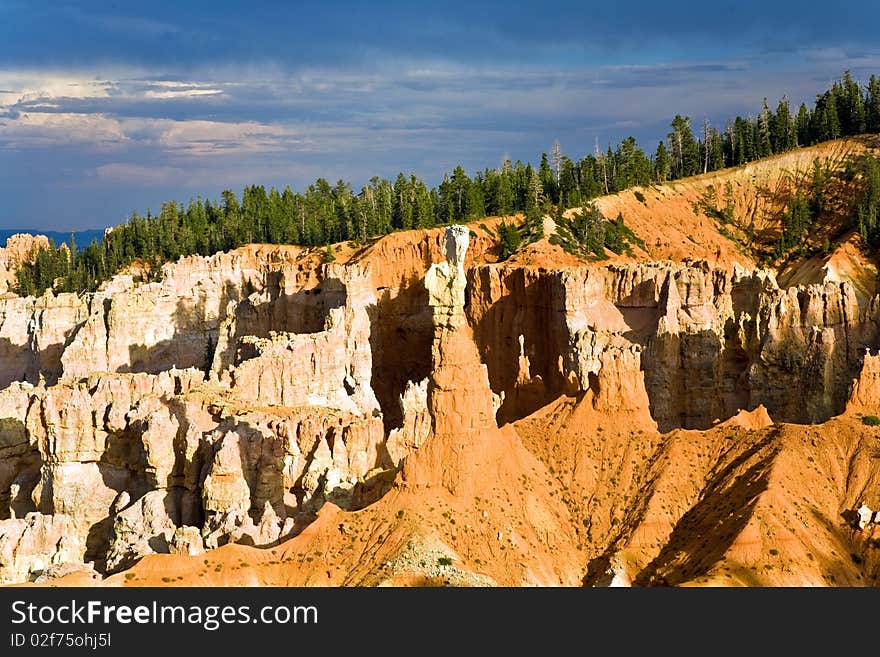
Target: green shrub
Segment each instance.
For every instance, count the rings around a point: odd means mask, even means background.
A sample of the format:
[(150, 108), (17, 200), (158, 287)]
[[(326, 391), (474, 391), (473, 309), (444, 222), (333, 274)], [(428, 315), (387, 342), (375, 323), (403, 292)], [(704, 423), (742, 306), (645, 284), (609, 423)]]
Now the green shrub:
[(862, 423), (867, 426), (876, 426), (880, 425), (880, 417), (873, 415), (869, 415), (862, 417)]
[(568, 253), (592, 260), (607, 259), (606, 248), (616, 254), (626, 253), (632, 255), (630, 244), (637, 244), (644, 249), (644, 242), (625, 224), (623, 216), (619, 213), (616, 219), (607, 221), (594, 203), (589, 203), (569, 218), (562, 217), (557, 220), (557, 242), (551, 238), (551, 243), (557, 243)]
[(442, 566), (451, 566), (453, 562), (453, 560), (449, 557), (442, 557), (438, 558), (438, 564)]
[(515, 253), (520, 246), (522, 241), (519, 231), (515, 225), (502, 221), (498, 226), (498, 234), (501, 244), (501, 259), (505, 260)]

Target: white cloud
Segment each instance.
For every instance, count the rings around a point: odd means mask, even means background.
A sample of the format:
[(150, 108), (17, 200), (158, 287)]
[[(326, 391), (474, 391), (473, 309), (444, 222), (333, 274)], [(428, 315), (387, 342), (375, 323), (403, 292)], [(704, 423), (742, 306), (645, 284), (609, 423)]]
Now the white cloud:
[(10, 148), (42, 147), (62, 145), (90, 144), (98, 148), (122, 144), (128, 140), (121, 122), (117, 119), (100, 114), (86, 114), (30, 111), (17, 113), (14, 117), (0, 120), (0, 143), (4, 143)]
[(236, 153), (281, 151), (293, 144), (305, 141), (292, 128), (255, 122), (224, 122), (195, 120), (185, 121), (171, 121), (159, 120), (154, 123), (162, 129), (157, 142), (165, 149), (195, 155), (205, 155), (235, 152)]
[(177, 89), (186, 88), (195, 88), (208, 87), (212, 86), (212, 83), (205, 83), (186, 81), (164, 80), (151, 80), (147, 83), (154, 87), (164, 87)]
[(6, 106), (21, 102), (44, 99), (65, 98), (107, 98), (115, 87), (115, 83), (105, 79), (88, 78), (84, 76), (50, 72), (30, 72), (0, 71), (0, 106)]
[[(399, 62), (379, 61), (356, 69), (307, 67), (288, 71), (272, 65), (192, 71), (164, 71), (115, 70), (93, 78), (81, 71), (0, 71), (0, 143), (16, 149), (75, 146), (83, 152), (127, 149), (164, 166), (191, 169), (221, 155), (271, 154), (278, 166), (306, 155), (311, 162), (359, 162), (361, 168), (378, 166), (373, 162), (420, 162), (433, 153), (448, 159), (470, 153), (474, 161), (482, 153), (529, 147), (561, 138), (572, 157), (591, 151), (596, 137), (603, 146), (633, 132), (641, 140), (676, 113), (723, 122), (732, 112), (756, 111), (761, 98), (787, 93), (794, 100), (809, 100), (816, 90), (816, 75), (839, 75), (838, 51), (818, 51), (819, 64), (806, 75), (801, 64), (791, 63), (786, 71), (767, 71), (750, 60), (692, 64), (686, 62), (628, 66), (532, 67), (454, 63), (440, 59), (416, 61), (402, 67)], [(148, 173), (122, 167), (97, 174), (137, 178)]]
[(157, 90), (146, 90), (143, 97), (147, 99), (174, 99), (192, 97), (217, 95), (223, 93), (222, 89), (200, 88), (188, 89), (166, 90), (159, 91)]
[(223, 89), (216, 83), (181, 81), (161, 79), (153, 80), (139, 75), (134, 71), (122, 71), (111, 79), (103, 77), (90, 77), (84, 73), (43, 71), (0, 71), (0, 108), (23, 103), (31, 105), (36, 101), (59, 99), (81, 99), (163, 100), (224, 94)]
[(0, 120), (0, 142), (10, 148), (82, 146), (103, 150), (134, 145), (153, 148), (182, 157), (196, 157), (223, 154), (238, 154), (282, 151), (293, 146), (307, 144), (308, 140), (291, 127), (272, 125), (255, 122), (224, 122), (218, 121), (115, 117), (99, 114), (29, 111), (5, 115)]

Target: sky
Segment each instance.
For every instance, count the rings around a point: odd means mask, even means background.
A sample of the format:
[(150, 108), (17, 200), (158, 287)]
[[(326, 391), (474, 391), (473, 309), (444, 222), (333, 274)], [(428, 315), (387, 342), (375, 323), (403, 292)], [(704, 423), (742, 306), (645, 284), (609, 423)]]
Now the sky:
[(809, 103), (847, 68), (862, 82), (880, 71), (880, 40), (876, 36), (876, 0), (839, 3), (779, 0), (693, 3), (676, 1), (556, 2), (281, 2), (123, 1), (81, 2), (0, 0), (0, 227), (69, 231), (122, 223), (134, 211), (157, 210), (163, 200), (217, 199), (223, 189), (255, 184), (302, 190), (318, 177), (351, 182), (357, 190), (372, 177), (414, 172), (434, 186), (459, 163), (469, 172), (500, 166), (504, 157), (535, 162), (558, 139), (565, 153), (574, 159), (631, 135), (652, 153), (676, 113), (722, 125), (732, 116), (757, 112), (766, 96), (773, 107), (780, 96)]

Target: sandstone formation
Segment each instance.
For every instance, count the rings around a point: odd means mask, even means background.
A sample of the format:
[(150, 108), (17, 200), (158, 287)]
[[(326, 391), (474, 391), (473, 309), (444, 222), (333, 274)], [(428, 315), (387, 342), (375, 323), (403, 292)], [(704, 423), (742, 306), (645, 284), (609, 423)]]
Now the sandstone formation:
[(49, 247), (49, 239), (44, 235), (32, 235), (25, 233), (11, 235), (7, 240), (5, 248), (0, 248), (0, 295), (6, 294), (13, 291), (17, 273), (22, 262), (28, 261), (35, 252)]
[[(498, 262), (494, 219), (475, 225), (396, 233), (368, 245), (340, 245), (335, 263), (322, 263), (318, 250), (261, 245), (165, 264), (159, 281), (143, 284), (121, 273), (94, 293), (0, 298), (0, 583), (38, 581), (116, 584), (487, 585), (874, 584), (880, 575), (875, 519), (853, 524), (851, 511), (880, 507), (880, 354), (880, 297), (873, 282), (857, 275), (859, 251), (852, 239), (826, 260), (779, 272), (759, 267), (716, 233), (688, 257), (658, 234), (634, 255), (584, 264), (544, 238), (526, 246), (507, 262)], [(717, 176), (653, 190), (632, 226), (648, 231), (648, 210), (693, 213), (690, 204)], [(609, 209), (625, 203), (627, 193), (600, 200)]]
[[(878, 302), (860, 305), (851, 283), (827, 283), (779, 289), (772, 273), (762, 270), (717, 270), (702, 262), (614, 265), (558, 271), (477, 267), (471, 270), (473, 301), (469, 309), (483, 356), (489, 367), (494, 391), (506, 393), (501, 417), (514, 420), (570, 389), (603, 391), (600, 380), (617, 368), (621, 373), (606, 399), (629, 400), (633, 409), (648, 409), (662, 432), (678, 427), (703, 429), (742, 410), (764, 405), (774, 420), (794, 422), (822, 422), (845, 410), (850, 383), (861, 369), (864, 350), (877, 341)], [(520, 340), (531, 370), (523, 380), (517, 345)]]
[[(119, 276), (94, 295), (65, 295), (3, 300), (8, 320), (2, 326), (21, 345), (8, 359), (21, 364), (1, 370), (14, 380), (0, 394), (0, 515), (12, 523), (5, 539), (9, 556), (0, 563), (4, 582), (39, 577), (44, 568), (61, 560), (94, 563), (102, 571), (115, 572), (154, 552), (196, 553), (232, 541), (269, 546), (290, 533), (329, 500), (348, 508), (366, 494), (358, 486), (375, 472), (393, 466), (386, 450), (381, 410), (371, 387), (370, 304), (375, 302), (368, 271), (326, 268), (317, 274), (297, 271), (283, 253), (277, 260), (235, 253), (182, 261), (167, 268), (162, 283), (135, 284), (129, 276)], [(61, 518), (72, 543), (60, 552), (42, 538), (48, 530), (38, 525), (39, 546), (27, 548), (35, 558), (22, 561), (20, 544), (34, 546), (36, 539), (15, 535), (26, 517)], [(60, 347), (49, 356), (38, 346), (47, 340)]]
[(84, 557), (85, 549), (70, 517), (62, 514), (46, 515), (34, 512), (27, 514), (24, 518), (0, 520), (0, 582), (26, 582), (32, 573), (41, 573), (54, 566), (62, 564), (81, 564)]

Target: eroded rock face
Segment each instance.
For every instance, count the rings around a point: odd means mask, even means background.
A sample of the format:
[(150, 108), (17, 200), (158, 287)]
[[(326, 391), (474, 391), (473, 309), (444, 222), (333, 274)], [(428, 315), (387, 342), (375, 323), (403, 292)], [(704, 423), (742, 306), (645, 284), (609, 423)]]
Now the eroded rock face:
[[(320, 406), (362, 414), (378, 413), (379, 405), (371, 387), (372, 365), (369, 310), (376, 302), (369, 271), (355, 267), (348, 270), (325, 265), (322, 284), (310, 289), (288, 294), (281, 288), (274, 297), (253, 295), (240, 305), (224, 326), (212, 368), (212, 376), (230, 387), (243, 399), (284, 406)], [(269, 309), (280, 303), (285, 309), (282, 322)], [(271, 327), (297, 329), (279, 332)]]
[(871, 355), (870, 350), (866, 350), (863, 357), (863, 363), (858, 378), (854, 380), (851, 394), (846, 409), (851, 412), (864, 411), (875, 411), (880, 409), (880, 354)]
[(76, 380), (95, 372), (137, 372), (158, 373), (171, 368), (206, 368), (210, 363), (220, 324), (224, 318), (228, 303), (239, 301), (250, 287), (264, 286), (267, 267), (264, 263), (233, 253), (222, 253), (208, 258), (190, 257), (164, 266), (161, 282), (136, 285), (128, 276), (117, 276), (96, 293), (87, 297), (88, 314), (64, 352), (62, 359), (64, 381)]
[(427, 403), (428, 378), (418, 383), (409, 382), (400, 398), (401, 414), (403, 418), (402, 427), (393, 429), (389, 433), (386, 446), (390, 459), (395, 466), (399, 466), (405, 456), (423, 444), (431, 433), (431, 419)]
[(169, 549), (170, 554), (179, 554), (192, 556), (202, 554), (205, 550), (204, 542), (198, 527), (190, 526), (181, 526), (176, 529), (172, 537)]
[[(586, 391), (611, 368), (628, 374), (616, 377), (623, 387), (604, 387), (604, 397), (635, 408), (648, 396), (650, 413), (662, 432), (678, 427), (701, 428), (763, 404), (775, 420), (797, 422), (820, 422), (844, 411), (850, 384), (861, 368), (861, 353), (877, 341), (878, 301), (861, 307), (851, 283), (824, 283), (779, 290), (770, 271), (716, 270), (701, 262), (685, 263), (642, 263), (550, 271), (521, 268), (474, 267), (469, 273), (472, 289), (468, 312), (496, 394), (505, 394), (498, 419), (519, 419), (559, 394)], [(522, 372), (522, 359), (528, 359), (528, 373)]]
[[(195, 552), (231, 541), (267, 546), (292, 532), (298, 517), (310, 518), (327, 500), (346, 508), (358, 505), (360, 484), (375, 473), (391, 468), (378, 401), (372, 391), (371, 320), (368, 312), (376, 300), (369, 268), (323, 266), (319, 276), (291, 268), (288, 261), (221, 253), (212, 258), (185, 259), (167, 267), (161, 283), (135, 284), (130, 277), (119, 276), (95, 294), (63, 299), (72, 310), (59, 340), (67, 345), (49, 370), (40, 370), (40, 336), (47, 335), (36, 319), (20, 327), (21, 317), (39, 317), (38, 311), (60, 308), (57, 297), (4, 300), (11, 322), (1, 326), (25, 346), (13, 354), (19, 364), (7, 369), (17, 381), (0, 390), (0, 516), (20, 526), (26, 513), (65, 519), (65, 530), (82, 550), (75, 561), (93, 563), (103, 572), (119, 571), (151, 552)], [(13, 565), (7, 579), (22, 576), (24, 566)]]
[(75, 522), (68, 516), (61, 514), (51, 514), (29, 513), (23, 518), (0, 521), (0, 583), (11, 583), (28, 581), (54, 566), (67, 563), (82, 563), (85, 555), (85, 545), (75, 527)]
[(133, 504), (118, 511), (113, 518), (111, 540), (106, 559), (106, 572), (116, 572), (129, 566), (138, 558), (151, 553), (168, 553), (171, 542), (176, 533), (178, 523), (173, 516), (177, 514), (177, 509), (171, 493), (163, 490), (154, 490), (147, 493)]
[(28, 261), (32, 254), (39, 250), (48, 248), (50, 240), (44, 235), (33, 235), (25, 233), (11, 235), (7, 240), (5, 248), (0, 248), (0, 295), (11, 291), (15, 287), (16, 275), (22, 262)]
[(0, 387), (4, 387), (15, 381), (25, 381), (35, 385), (43, 381), (50, 384), (56, 382), (62, 374), (61, 358), (67, 342), (88, 315), (88, 303), (75, 294), (54, 294), (48, 290), (42, 297), (13, 297), (0, 299)]
[(432, 374), (428, 381), (427, 404), (432, 418), (434, 434), (465, 435), (474, 430), (496, 428), (492, 396), (487, 394), (489, 387), (487, 367), (479, 361), (470, 329), (465, 318), (465, 290), (467, 282), (463, 265), (468, 245), (469, 236), (466, 226), (454, 225), (447, 229), (444, 244), (445, 261), (431, 266), (426, 274), (425, 282), (434, 319), (434, 341), (432, 351)]
[(880, 359), (866, 350), (877, 348), (880, 299), (861, 300), (849, 283), (834, 282), (780, 289), (770, 271), (713, 268), (702, 262), (613, 264), (554, 269), (501, 265), (466, 266), (470, 237), (466, 226), (451, 226), (444, 234), (425, 238), (402, 272), (375, 271), (366, 263), (306, 265), (283, 254), (242, 251), (166, 264), (161, 281), (142, 285), (123, 275), (93, 294), (0, 299), (0, 579), (11, 582), (55, 574), (87, 561), (103, 573), (118, 571), (153, 551), (193, 555), (232, 541), (270, 547), (306, 526), (327, 503), (353, 510), (379, 498), (398, 476), (411, 485), (442, 486), (464, 496), (480, 473), (467, 451), (478, 444), (488, 463), (496, 439), (513, 449), (522, 449), (508, 425), (563, 397), (589, 408), (591, 427), (613, 417), (615, 430), (653, 432), (704, 427), (763, 405), (774, 421), (817, 422), (850, 408), (866, 413), (879, 402)]

